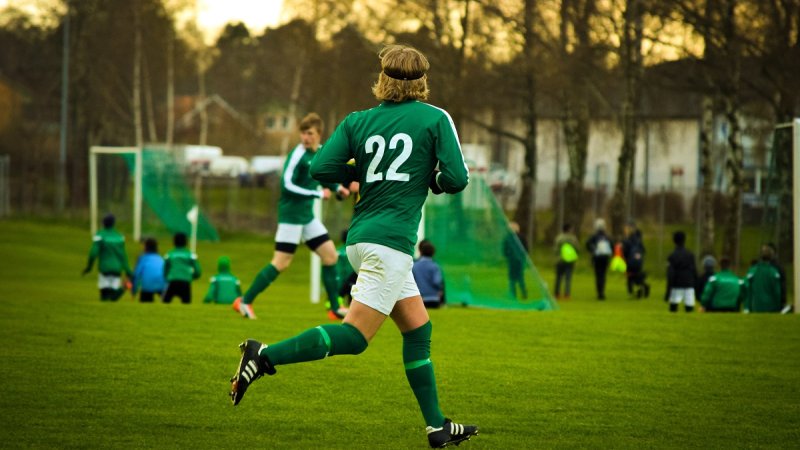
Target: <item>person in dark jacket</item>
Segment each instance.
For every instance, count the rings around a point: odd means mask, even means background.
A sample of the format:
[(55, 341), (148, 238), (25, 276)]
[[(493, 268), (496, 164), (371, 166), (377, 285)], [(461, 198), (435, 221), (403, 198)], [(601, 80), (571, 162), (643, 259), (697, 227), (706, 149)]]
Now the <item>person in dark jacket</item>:
[(587, 240), (586, 247), (590, 255), (594, 271), (596, 291), (598, 300), (605, 300), (605, 288), (607, 272), (611, 258), (613, 254), (613, 244), (611, 239), (607, 234), (605, 230), (605, 222), (602, 218), (598, 218), (595, 222), (595, 233)]
[(682, 231), (676, 231), (673, 235), (673, 241), (675, 245), (675, 250), (668, 256), (667, 279), (667, 288), (665, 296), (669, 301), (669, 308), (670, 312), (677, 312), (679, 303), (684, 302), (685, 312), (692, 312), (695, 304), (695, 292), (697, 275), (695, 262), (695, 258), (692, 252), (685, 248), (686, 234)]
[(646, 273), (644, 269), (645, 246), (644, 245), (641, 232), (636, 226), (633, 221), (629, 221), (624, 228), (626, 238), (623, 241), (622, 246), (623, 256), (625, 260), (627, 269), (627, 288), (629, 295), (634, 295), (634, 288), (636, 288), (635, 294), (637, 298), (649, 297), (650, 286), (646, 281)]
[(435, 247), (429, 240), (424, 239), (417, 245), (421, 256), (413, 263), (412, 270), (412, 274), (422, 297), (425, 308), (439, 308), (444, 302), (444, 280), (441, 268), (433, 259), (435, 252)]
[(703, 271), (698, 278), (696, 283), (695, 294), (696, 298), (700, 298), (704, 291), (706, 285), (710, 278), (715, 275), (716, 261), (714, 257), (710, 255), (706, 255), (702, 260), (702, 265)]

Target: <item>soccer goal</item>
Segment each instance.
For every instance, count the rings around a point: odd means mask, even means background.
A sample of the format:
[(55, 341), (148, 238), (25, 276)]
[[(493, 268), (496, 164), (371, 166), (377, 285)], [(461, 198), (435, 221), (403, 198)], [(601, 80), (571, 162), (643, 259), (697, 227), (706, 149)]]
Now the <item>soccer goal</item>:
[[(138, 242), (141, 238), (142, 216), (142, 174), (143, 170), (142, 157), (142, 149), (138, 147), (112, 147), (94, 146), (90, 148), (89, 157), (90, 197), (90, 230), (92, 235), (96, 234), (98, 227), (99, 193), (98, 184), (99, 177), (98, 162), (99, 156), (104, 155), (132, 156), (134, 161), (133, 168), (133, 188), (132, 211), (131, 219), (133, 223), (133, 238)], [(112, 186), (110, 190), (118, 190), (124, 192), (117, 199), (117, 205), (125, 202), (125, 187), (128, 169), (121, 167), (112, 167), (106, 170), (116, 171), (119, 177), (103, 177)], [(105, 209), (112, 210), (108, 205), (104, 202)]]
[(118, 217), (123, 230), (132, 223), (132, 235), (137, 242), (145, 232), (153, 235), (182, 232), (192, 237), (192, 248), (197, 239), (217, 242), (219, 238), (216, 230), (201, 210), (189, 183), (183, 166), (177, 162), (171, 150), (156, 146), (140, 147), (106, 147), (94, 146), (89, 152), (91, 232), (95, 233), (98, 227), (99, 211), (112, 212)]

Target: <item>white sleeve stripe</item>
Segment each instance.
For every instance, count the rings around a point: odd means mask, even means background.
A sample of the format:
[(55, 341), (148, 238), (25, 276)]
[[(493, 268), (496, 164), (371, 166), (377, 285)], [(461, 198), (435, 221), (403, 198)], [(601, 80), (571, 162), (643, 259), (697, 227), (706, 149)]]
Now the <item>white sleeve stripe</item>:
[(305, 150), (300, 143), (292, 152), (290, 156), (289, 162), (284, 172), (283, 177), (284, 186), (291, 192), (302, 195), (309, 196), (321, 197), (321, 193), (319, 191), (306, 189), (296, 185), (292, 182), (292, 178), (297, 165), (304, 154)]
[(457, 130), (453, 121), (451, 117), (447, 111), (443, 109), (433, 105), (426, 103), (424, 104), (442, 112), (448, 120), (456, 140), (461, 157), (463, 165), (467, 175), (467, 179), (469, 182), (469, 170), (464, 158), (459, 136)]

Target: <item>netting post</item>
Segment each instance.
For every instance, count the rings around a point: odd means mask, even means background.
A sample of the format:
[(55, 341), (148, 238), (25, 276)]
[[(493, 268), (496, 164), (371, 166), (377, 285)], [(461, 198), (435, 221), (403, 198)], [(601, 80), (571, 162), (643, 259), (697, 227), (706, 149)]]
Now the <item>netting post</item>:
[(133, 236), (135, 241), (138, 242), (141, 240), (142, 216), (142, 189), (143, 167), (143, 157), (141, 148), (136, 148), (135, 153), (134, 190), (134, 223)]
[(794, 242), (793, 246), (794, 252), (793, 258), (794, 264), (794, 310), (795, 314), (800, 313), (800, 212), (800, 118), (795, 118), (793, 122), (793, 169), (792, 173), (793, 197), (793, 224)]
[(97, 165), (97, 155), (93, 146), (90, 150), (89, 165), (90, 189), (90, 230), (91, 236), (95, 235), (97, 231), (98, 210)]

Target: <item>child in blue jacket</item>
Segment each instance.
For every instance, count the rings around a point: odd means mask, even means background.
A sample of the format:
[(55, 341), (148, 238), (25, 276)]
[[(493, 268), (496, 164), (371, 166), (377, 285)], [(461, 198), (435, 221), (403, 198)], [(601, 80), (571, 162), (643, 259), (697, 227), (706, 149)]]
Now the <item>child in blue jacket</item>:
[(144, 252), (137, 261), (134, 273), (132, 292), (134, 296), (140, 291), (140, 302), (153, 302), (155, 294), (162, 295), (166, 287), (166, 282), (164, 276), (164, 260), (162, 256), (158, 254), (157, 241), (152, 238), (147, 238), (144, 243)]

